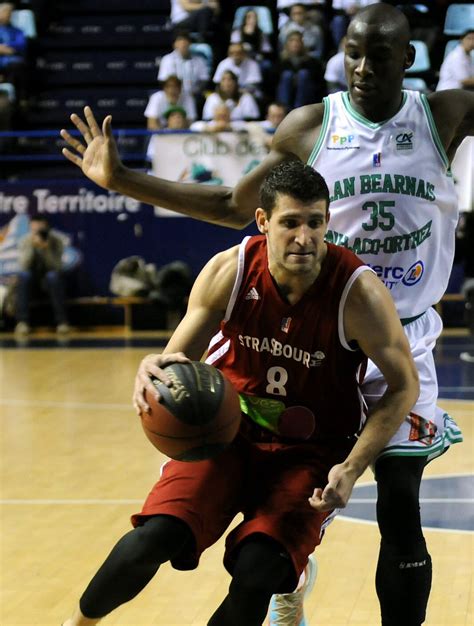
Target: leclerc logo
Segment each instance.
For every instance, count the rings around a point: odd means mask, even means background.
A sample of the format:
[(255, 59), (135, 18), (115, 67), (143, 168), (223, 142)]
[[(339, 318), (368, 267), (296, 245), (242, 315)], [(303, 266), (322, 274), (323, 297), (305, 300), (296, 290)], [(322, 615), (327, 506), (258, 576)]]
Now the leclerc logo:
[(396, 144), (396, 150), (412, 150), (414, 146), (414, 142), (413, 137), (414, 133), (410, 130), (403, 130), (398, 133), (395, 138)]
[(402, 280), (403, 284), (407, 286), (412, 286), (418, 283), (421, 279), (424, 273), (424, 266), (422, 261), (418, 261), (412, 265), (407, 271), (405, 275)]

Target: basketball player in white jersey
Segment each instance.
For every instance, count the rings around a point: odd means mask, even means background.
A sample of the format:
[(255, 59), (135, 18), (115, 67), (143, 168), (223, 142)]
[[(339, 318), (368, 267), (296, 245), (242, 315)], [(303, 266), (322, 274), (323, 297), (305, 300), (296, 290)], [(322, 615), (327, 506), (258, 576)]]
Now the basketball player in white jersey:
[[(424, 620), (431, 584), (431, 561), (422, 532), (419, 509), (419, 486), (425, 464), (462, 437), (452, 419), (436, 406), (437, 386), (432, 351), (443, 324), (431, 307), (443, 294), (452, 267), (454, 232), (457, 216), (456, 200), (448, 166), (463, 138), (474, 134), (474, 94), (463, 90), (448, 90), (424, 96), (402, 90), (403, 74), (414, 62), (415, 52), (410, 43), (409, 25), (403, 14), (393, 6), (382, 3), (372, 5), (358, 13), (349, 27), (345, 58), (348, 94), (334, 94), (323, 102), (293, 110), (277, 129), (269, 156), (256, 168), (244, 177), (234, 189), (175, 183), (127, 169), (121, 164), (111, 130), (111, 116), (106, 117), (100, 129), (89, 107), (85, 109), (86, 123), (76, 115), (70, 117), (82, 134), (86, 144), (61, 131), (70, 148), (62, 152), (90, 178), (105, 188), (194, 217), (228, 226), (242, 227), (251, 222), (258, 199), (258, 189), (268, 169), (288, 158), (296, 158), (314, 165), (328, 181), (332, 197), (329, 240), (351, 248), (375, 270), (391, 291), (411, 345), (420, 376), (421, 390), (419, 400), (396, 436), (376, 462), (374, 469), (378, 487), (377, 518), (382, 538), (376, 580), (383, 626), (419, 626)], [(376, 368), (370, 367), (364, 382), (364, 392), (369, 406), (383, 393), (384, 382)], [(294, 605), (301, 601), (301, 593), (279, 598), (278, 603), (288, 605), (287, 617), (276, 617), (271, 626), (304, 626), (292, 617)]]

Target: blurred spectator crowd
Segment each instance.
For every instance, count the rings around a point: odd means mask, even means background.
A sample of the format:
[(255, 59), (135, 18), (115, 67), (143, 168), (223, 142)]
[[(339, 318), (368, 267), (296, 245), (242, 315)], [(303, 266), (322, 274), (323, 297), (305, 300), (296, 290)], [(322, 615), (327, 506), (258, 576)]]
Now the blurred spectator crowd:
[[(245, 6), (240, 2), (212, 0), (167, 0), (163, 2), (143, 0), (146, 23), (141, 32), (145, 33), (153, 27), (153, 6), (159, 4), (166, 18), (159, 27), (168, 37), (168, 47), (158, 49), (155, 61), (155, 85), (135, 86), (132, 73), (121, 73), (122, 87), (131, 95), (146, 96), (139, 119), (127, 125), (133, 127), (143, 125), (143, 113), (149, 130), (170, 129), (187, 129), (211, 132), (226, 130), (245, 130), (249, 122), (254, 133), (256, 123), (265, 130), (274, 129), (290, 109), (321, 100), (326, 94), (346, 88), (343, 59), (344, 38), (349, 24), (358, 11), (379, 0), (323, 0), (295, 2), (288, 0), (273, 0)], [(54, 36), (67, 35), (69, 28), (75, 27), (94, 4), (85, 0), (69, 3), (58, 0), (23, 0), (19, 2), (0, 2), (0, 130), (38, 128), (55, 119), (48, 116), (42, 125), (40, 99), (52, 101), (61, 84), (41, 84), (41, 70), (46, 66), (52, 69), (62, 61), (59, 47), (54, 61), (48, 60), (47, 45), (58, 46)], [(446, 34), (445, 20), (450, 3), (446, 0), (431, 0), (424, 3), (395, 3), (408, 17), (417, 46), (417, 62), (406, 80), (406, 87), (428, 92), (438, 89), (474, 88), (474, 24), (466, 20), (464, 33)], [(76, 48), (78, 63), (88, 64), (88, 58), (83, 49)], [(78, 103), (87, 82), (85, 73), (84, 84), (76, 86)], [(75, 4), (74, 13), (67, 23), (68, 4)], [(467, 15), (473, 15), (473, 3), (462, 3), (469, 9)], [(116, 13), (125, 12), (116, 1)], [(137, 50), (145, 44), (137, 38)], [(101, 93), (99, 80), (94, 91)], [(114, 7), (114, 0), (109, 1), (109, 10)]]

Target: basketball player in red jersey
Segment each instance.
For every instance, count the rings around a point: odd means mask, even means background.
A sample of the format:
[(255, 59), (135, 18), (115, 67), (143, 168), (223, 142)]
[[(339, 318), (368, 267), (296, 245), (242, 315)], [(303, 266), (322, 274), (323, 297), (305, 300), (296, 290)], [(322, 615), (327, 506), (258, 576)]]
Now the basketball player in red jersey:
[[(133, 401), (138, 413), (148, 410), (143, 391), (157, 393), (149, 378), (150, 373), (171, 386), (163, 366), (175, 361), (199, 360), (207, 348), (207, 361), (220, 369), (231, 379), (242, 397), (243, 417), (241, 432), (223, 454), (194, 464), (169, 460), (140, 513), (132, 517), (134, 529), (120, 540), (92, 580), (66, 626), (90, 626), (141, 591), (164, 562), (169, 561), (178, 569), (195, 569), (202, 552), (222, 536), (237, 513), (244, 513), (244, 520), (227, 537), (224, 564), (232, 576), (229, 593), (208, 622), (209, 626), (261, 626), (272, 594), (293, 590), (335, 509), (346, 505), (356, 480), (381, 451), (417, 398), (419, 387), (415, 365), (390, 295), (376, 275), (349, 250), (324, 242), (329, 216), (329, 191), (323, 178), (310, 167), (291, 160), (272, 169), (262, 185), (256, 223), (261, 234), (215, 256), (200, 273), (191, 292), (188, 310), (162, 355), (153, 354), (144, 358), (137, 373)], [(369, 357), (382, 369), (389, 386), (380, 401), (371, 408), (366, 424), (357, 375)]]

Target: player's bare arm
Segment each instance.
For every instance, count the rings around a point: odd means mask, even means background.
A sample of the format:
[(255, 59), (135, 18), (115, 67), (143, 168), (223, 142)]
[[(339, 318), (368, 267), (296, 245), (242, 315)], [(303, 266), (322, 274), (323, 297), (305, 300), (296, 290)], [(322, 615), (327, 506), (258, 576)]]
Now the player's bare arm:
[(84, 119), (74, 113), (70, 119), (81, 134), (81, 138), (74, 137), (64, 128), (60, 134), (69, 146), (62, 151), (65, 157), (81, 169), (85, 175), (98, 185), (149, 204), (158, 205), (194, 218), (236, 228), (242, 228), (253, 221), (255, 209), (258, 205), (258, 192), (264, 177), (273, 166), (288, 158), (300, 158), (304, 161), (309, 155), (319, 132), (323, 115), (323, 105), (319, 104), (301, 108), (290, 113), (280, 126), (273, 139), (271, 152), (257, 168), (244, 177), (234, 190), (228, 187), (178, 183), (142, 173), (125, 167), (120, 158), (112, 131), (112, 116), (106, 116), (100, 128), (90, 107), (84, 108)]
[(220, 323), (225, 316), (226, 309), (229, 302), (237, 271), (238, 245), (214, 256), (206, 265), (197, 278), (192, 288), (186, 313), (176, 329), (162, 354), (149, 354), (141, 361), (136, 376), (132, 401), (137, 413), (149, 411), (149, 407), (145, 400), (144, 394), (145, 390), (159, 398), (159, 394), (150, 380), (150, 375), (154, 376), (169, 386), (172, 382), (162, 368), (170, 363), (177, 362), (187, 362), (191, 360), (200, 360), (208, 346), (210, 340), (217, 331)]
[(418, 375), (407, 340), (388, 290), (372, 272), (363, 272), (356, 280), (349, 293), (344, 312), (344, 328), (347, 341), (356, 341), (360, 348), (381, 370), (387, 383), (387, 390), (370, 412), (364, 428), (354, 447), (344, 462), (332, 468), (325, 489), (316, 489), (310, 501), (311, 505), (322, 511), (343, 507), (347, 504), (355, 481), (374, 460), (395, 433), (416, 401), (419, 393)]
[(470, 136), (474, 136), (474, 93), (464, 90), (457, 89), (436, 92), (428, 96), (428, 100), (438, 132), (449, 159), (451, 162), (457, 149), (465, 137)]

